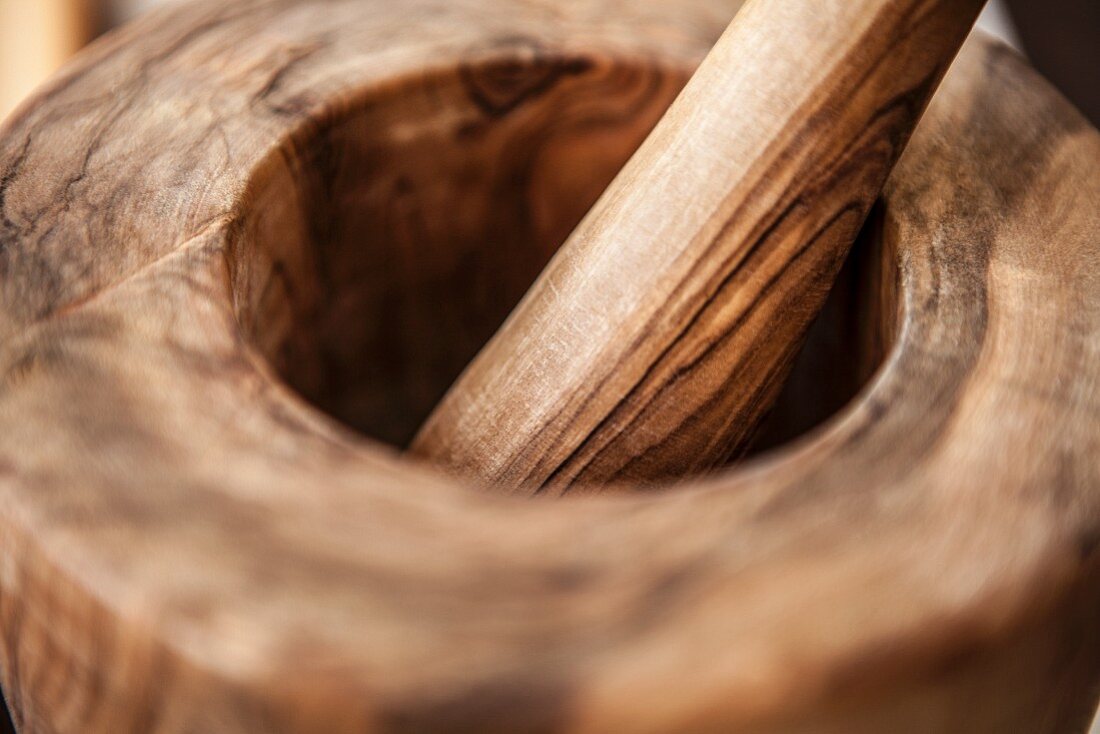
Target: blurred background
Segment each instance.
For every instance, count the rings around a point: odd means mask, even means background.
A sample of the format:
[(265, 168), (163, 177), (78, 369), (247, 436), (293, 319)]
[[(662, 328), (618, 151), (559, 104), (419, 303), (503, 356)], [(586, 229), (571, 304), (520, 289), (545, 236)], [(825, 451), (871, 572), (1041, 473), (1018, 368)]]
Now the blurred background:
[[(81, 48), (102, 34), (157, 6), (182, 0), (0, 0), (0, 119), (6, 118), (30, 93)], [(1100, 0), (991, 0), (979, 23), (983, 29), (998, 36), (1029, 58), (1034, 66), (1063, 91), (1096, 126), (1100, 127)], [(0, 708), (0, 734), (13, 731)], [(1100, 734), (1099, 718), (1091, 734)], [(641, 2), (669, 0), (635, 0)]]
[(78, 50), (99, 35), (157, 5), (167, 4), (162, 0), (0, 0), (0, 118), (6, 117), (18, 103)]

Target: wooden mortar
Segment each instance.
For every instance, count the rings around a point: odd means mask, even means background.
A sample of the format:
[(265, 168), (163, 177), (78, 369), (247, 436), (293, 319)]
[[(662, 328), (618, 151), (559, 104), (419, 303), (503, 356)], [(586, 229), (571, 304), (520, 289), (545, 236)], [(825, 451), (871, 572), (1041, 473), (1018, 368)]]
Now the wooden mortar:
[(419, 464), (343, 424), (400, 445), (407, 440), (665, 110), (738, 6), (729, 0), (521, 2), (203, 0), (158, 12), (90, 47), (0, 130), (0, 676), (22, 732), (704, 731), (773, 732), (1064, 732), (1086, 725), (1100, 676), (1100, 467), (1095, 460), (1100, 434), (1100, 134), (1013, 53), (979, 36), (962, 49), (888, 184), (860, 254), (861, 340), (850, 361), (880, 366), (858, 395), (816, 432), (706, 480), (686, 479), (648, 493), (533, 501), (495, 495)]

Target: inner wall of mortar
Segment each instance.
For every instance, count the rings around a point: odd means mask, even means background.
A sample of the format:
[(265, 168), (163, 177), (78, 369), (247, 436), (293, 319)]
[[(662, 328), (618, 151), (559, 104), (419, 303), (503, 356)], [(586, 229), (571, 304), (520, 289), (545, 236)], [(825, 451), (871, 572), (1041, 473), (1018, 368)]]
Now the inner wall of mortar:
[[(652, 64), (518, 54), (482, 65), (409, 81), (363, 100), (356, 111), (302, 132), (253, 180), (248, 209), (231, 257), (237, 315), (245, 334), (289, 386), (322, 411), (364, 435), (403, 448), (450, 385), (503, 322), (561, 244), (643, 140), (689, 76), (690, 68), (656, 70)], [(761, 430), (755, 451), (779, 446), (825, 420), (852, 398), (880, 361), (888, 340), (881, 328), (883, 256), (870, 226), (855, 248), (821, 317), (817, 320), (776, 409)]]

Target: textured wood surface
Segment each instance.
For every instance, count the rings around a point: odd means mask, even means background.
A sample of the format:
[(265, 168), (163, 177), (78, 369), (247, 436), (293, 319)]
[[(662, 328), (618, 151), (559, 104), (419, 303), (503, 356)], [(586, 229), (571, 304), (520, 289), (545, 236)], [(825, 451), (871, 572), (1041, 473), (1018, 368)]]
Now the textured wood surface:
[(773, 403), (857, 233), (924, 108), (984, 4), (983, 0), (928, 2), (924, 0), (757, 0), (740, 12), (649, 139), (570, 238), (518, 308), (433, 413), (411, 448), (413, 452), (456, 474), (518, 492), (563, 492), (576, 485), (656, 482), (711, 469), (742, 453)]
[(1065, 732), (1085, 726), (1100, 674), (1100, 468), (1095, 461), (1100, 423), (1100, 135), (1014, 55), (979, 38), (963, 49), (893, 174), (863, 248), (867, 322), (851, 360), (881, 366), (852, 402), (814, 434), (738, 468), (650, 493), (535, 501), (493, 495), (420, 465), (326, 417), (398, 443), (409, 436), (663, 112), (735, 11), (738, 2), (618, 3), (610, 0), (449, 2), (207, 2), (157, 13), (93, 47), (0, 131), (0, 664), (5, 692), (23, 732), (702, 731), (781, 732)]

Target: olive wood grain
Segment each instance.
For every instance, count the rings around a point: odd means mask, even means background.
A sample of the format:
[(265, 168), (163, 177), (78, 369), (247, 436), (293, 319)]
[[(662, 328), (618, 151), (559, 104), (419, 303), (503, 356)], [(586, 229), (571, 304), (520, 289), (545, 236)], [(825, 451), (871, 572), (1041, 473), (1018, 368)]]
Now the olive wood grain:
[(561, 492), (576, 484), (651, 483), (712, 469), (742, 452), (774, 400), (861, 224), (927, 103), (981, 9), (984, 0), (754, 0), (739, 13), (660, 124), (564, 246), (523, 302), (434, 412), (412, 446), (413, 453), (455, 473), (513, 492)]
[(732, 16), (737, 2), (252, 0), (205, 0), (158, 12), (89, 48), (0, 131), (0, 661), (4, 690), (22, 732), (704, 731), (774, 732), (1065, 732), (1083, 727), (1097, 691), (1100, 600), (1100, 234), (1100, 134), (1016, 56), (980, 37), (963, 49), (894, 171), (862, 256), (875, 309), (853, 360), (882, 365), (862, 391), (818, 432), (735, 469), (649, 493), (533, 501), (481, 492), (345, 428), (326, 412), (376, 436), (408, 437), (658, 119)]

